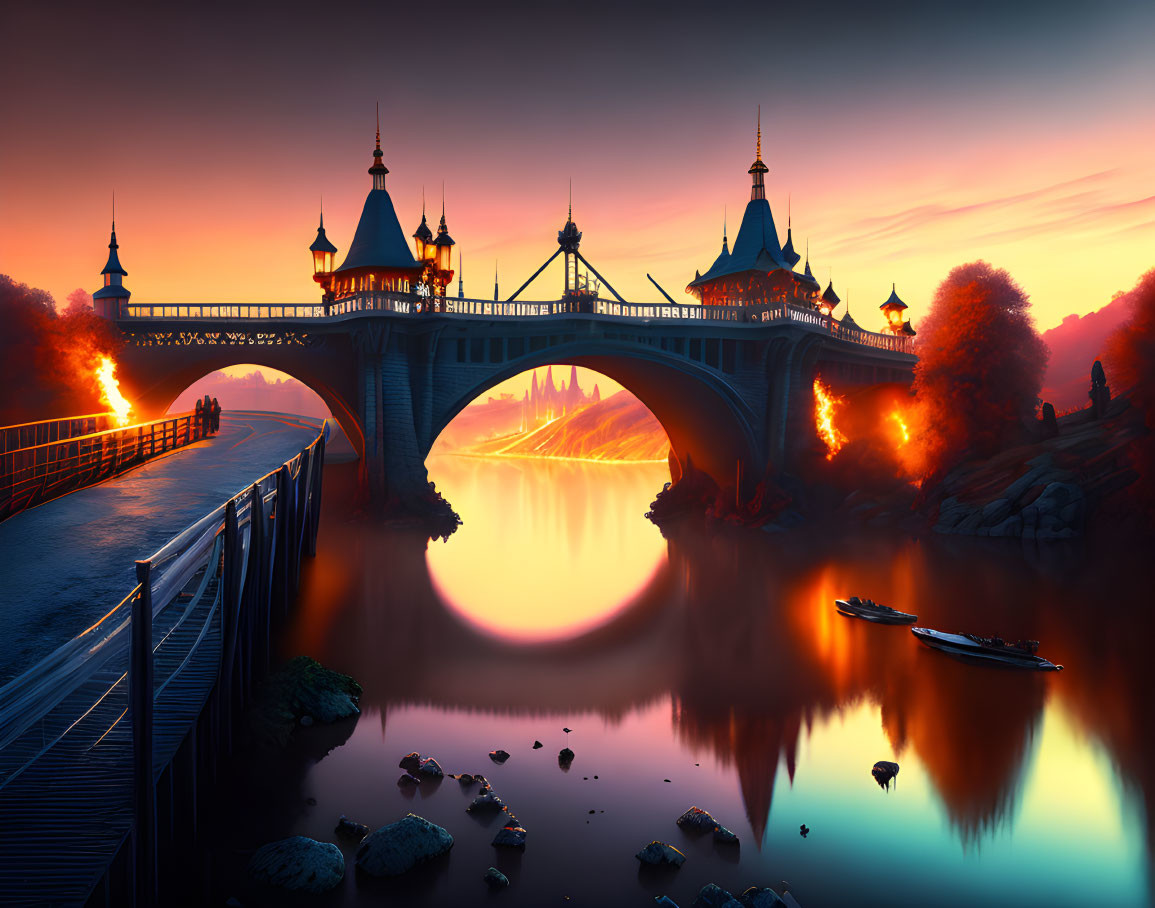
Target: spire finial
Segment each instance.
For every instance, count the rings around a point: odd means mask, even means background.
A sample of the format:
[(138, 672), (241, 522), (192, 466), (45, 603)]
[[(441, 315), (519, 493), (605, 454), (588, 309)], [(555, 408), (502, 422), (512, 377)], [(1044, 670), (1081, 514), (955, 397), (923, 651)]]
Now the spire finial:
[(323, 193), (320, 197), (319, 220), (319, 228), (323, 230)]
[(756, 159), (761, 160), (761, 142), (760, 119), (760, 103), (757, 109), (757, 128), (756, 151)]
[(792, 193), (788, 193), (788, 230), (792, 229)]
[(376, 103), (376, 151), (381, 152), (380, 135), (379, 104), (379, 100)]
[(422, 189), (422, 206), (423, 220), (425, 219), (426, 213), (426, 208), (425, 189), (423, 184)]
[(442, 221), (444, 221), (445, 215), (445, 184), (443, 179), (442, 184)]
[(725, 244), (727, 237), (727, 208), (728, 207), (724, 206), (724, 214), (723, 235), (723, 239)]
[(115, 189), (112, 192), (112, 231), (115, 232)]
[(568, 220), (572, 222), (572, 176), (569, 179), (569, 201)]

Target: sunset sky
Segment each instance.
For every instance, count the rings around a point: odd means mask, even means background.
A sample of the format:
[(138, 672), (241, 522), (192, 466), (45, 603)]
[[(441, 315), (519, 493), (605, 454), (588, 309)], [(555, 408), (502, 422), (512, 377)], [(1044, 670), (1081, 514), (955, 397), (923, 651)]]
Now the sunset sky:
[[(507, 296), (555, 249), (570, 177), (586, 255), (627, 299), (655, 301), (648, 271), (680, 302), (696, 267), (705, 271), (718, 252), (725, 209), (732, 241), (748, 196), (756, 106), (761, 104), (769, 198), (784, 239), (789, 195), (798, 251), (810, 240), (811, 264), (824, 284), (829, 275), (861, 324), (875, 328), (877, 308), (895, 281), (916, 322), (949, 267), (981, 257), (1009, 270), (1031, 294), (1040, 328), (1099, 307), (1155, 263), (1155, 3), (1139, 2), (979, 2), (962, 3), (656, 4), (321, 4), (231, 5), (4, 4), (0, 30), (8, 38), (0, 65), (9, 89), (0, 96), (0, 271), (64, 298), (74, 287), (98, 288), (115, 189), (120, 253), (134, 301), (301, 301), (317, 299), (308, 251), (323, 194), (328, 235), (345, 255), (367, 190), (375, 102), (380, 102), (388, 186), (407, 235), (420, 220), (422, 187), (435, 221), (444, 180), (449, 229), (463, 253), (466, 295), (492, 297), (495, 258)], [(556, 298), (561, 291), (558, 263), (523, 298)]]

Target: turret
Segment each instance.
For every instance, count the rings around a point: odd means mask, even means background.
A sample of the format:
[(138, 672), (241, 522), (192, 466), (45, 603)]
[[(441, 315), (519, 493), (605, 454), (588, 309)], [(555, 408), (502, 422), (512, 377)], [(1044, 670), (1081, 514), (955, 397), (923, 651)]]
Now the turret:
[(127, 273), (120, 264), (117, 250), (119, 249), (115, 231), (115, 217), (113, 217), (107, 262), (101, 273), (103, 277), (103, 286), (93, 294), (94, 311), (99, 315), (112, 319), (119, 318), (131, 295), (122, 282)]
[(422, 220), (412, 236), (415, 242), (416, 259), (421, 262), (432, 257), (435, 251), (432, 245), (433, 234), (427, 223), (423, 190)]
[(895, 334), (904, 333), (904, 312), (908, 307), (897, 295), (894, 284), (892, 282), (892, 292), (886, 301), (879, 307), (888, 321), (883, 329)]
[(436, 237), (433, 241), (436, 251), (436, 266), (438, 270), (445, 272), (451, 272), (452, 268), (451, 255), (451, 247), (456, 243), (448, 233), (444, 209), (444, 199), (443, 201), (443, 209)]

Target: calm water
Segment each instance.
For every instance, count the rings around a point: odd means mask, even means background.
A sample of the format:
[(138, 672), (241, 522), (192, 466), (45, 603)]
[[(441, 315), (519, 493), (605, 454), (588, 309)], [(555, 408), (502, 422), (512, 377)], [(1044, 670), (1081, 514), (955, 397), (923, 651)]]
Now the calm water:
[[(457, 841), (449, 857), (401, 882), (381, 884), (348, 871), (342, 889), (307, 904), (466, 905), (489, 900), (480, 875), (493, 864), (513, 881), (497, 898), (504, 905), (645, 905), (664, 892), (685, 908), (710, 880), (734, 891), (786, 880), (802, 905), (1151, 905), (1151, 827), (1145, 807), (1155, 784), (1155, 718), (1148, 676), (1149, 566), (1124, 553), (1094, 556), (1079, 547), (1024, 550), (1016, 543), (808, 533), (664, 539), (641, 515), (668, 475), (661, 465), (618, 466), (446, 457), (431, 460), (429, 473), (466, 521), (450, 542), (431, 544), (352, 521), (343, 511), (348, 468), (330, 467), (318, 556), (310, 566), (284, 654), (307, 653), (358, 678), (365, 688), (360, 720), (304, 736), (278, 766), (240, 761), (215, 861), (239, 888), (237, 867), (262, 842), (294, 833), (329, 841), (342, 812), (375, 828), (413, 811), (449, 829)], [(917, 612), (925, 625), (1041, 639), (1041, 653), (1067, 668), (1060, 674), (1021, 673), (966, 665), (919, 646), (905, 628), (879, 627), (837, 616), (831, 601), (853, 593)], [(483, 772), (529, 831), (524, 855), (491, 847), (497, 824), (464, 813), (471, 796), (452, 779), (408, 793), (397, 788), (398, 758), (413, 749), (436, 757), (448, 772)], [(690, 805), (702, 806), (741, 837), (737, 850), (685, 835), (673, 822)], [(633, 853), (653, 839), (670, 842), (689, 856), (680, 871), (653, 875), (640, 872)], [(880, 758), (901, 763), (897, 784), (883, 792), (869, 774)], [(556, 764), (565, 725), (577, 759), (567, 773)], [(503, 767), (486, 757), (496, 747), (513, 754)]]

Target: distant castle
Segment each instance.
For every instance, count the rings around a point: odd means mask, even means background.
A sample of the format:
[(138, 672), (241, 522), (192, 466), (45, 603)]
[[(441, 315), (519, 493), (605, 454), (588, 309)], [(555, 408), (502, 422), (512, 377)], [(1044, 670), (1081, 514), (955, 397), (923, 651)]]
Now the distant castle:
[(568, 386), (563, 379), (560, 386), (555, 386), (551, 366), (547, 370), (544, 380), (539, 384), (536, 371), (533, 373), (530, 390), (526, 391), (522, 401), (522, 432), (529, 432), (553, 420), (577, 411), (600, 401), (601, 397), (598, 386), (588, 395), (580, 388), (576, 367), (572, 366)]

